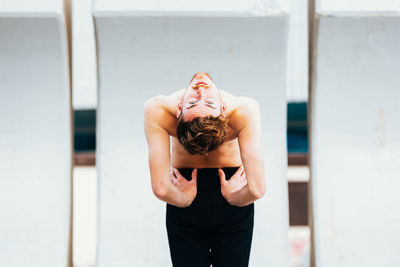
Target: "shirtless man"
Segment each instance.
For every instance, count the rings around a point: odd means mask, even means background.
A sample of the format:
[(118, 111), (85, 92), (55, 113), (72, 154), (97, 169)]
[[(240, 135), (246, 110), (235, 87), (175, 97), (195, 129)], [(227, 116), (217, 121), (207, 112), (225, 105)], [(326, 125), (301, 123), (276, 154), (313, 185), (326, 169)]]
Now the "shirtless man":
[[(144, 127), (149, 150), (149, 161), (152, 189), (157, 198), (167, 202), (166, 223), (171, 256), (174, 267), (219, 266), (240, 267), (248, 265), (252, 237), (254, 216), (254, 201), (262, 197), (265, 192), (264, 162), (261, 143), (261, 129), (259, 105), (255, 100), (247, 97), (238, 97), (217, 88), (210, 76), (206, 73), (199, 72), (195, 74), (187, 87), (168, 96), (157, 96), (146, 101)], [(170, 136), (172, 141), (172, 154), (170, 150)]]

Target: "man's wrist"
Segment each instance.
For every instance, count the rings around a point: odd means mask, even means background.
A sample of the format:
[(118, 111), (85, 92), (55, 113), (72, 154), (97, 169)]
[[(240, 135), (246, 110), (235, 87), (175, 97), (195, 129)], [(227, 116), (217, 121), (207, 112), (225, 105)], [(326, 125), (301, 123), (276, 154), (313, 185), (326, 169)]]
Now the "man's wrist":
[(192, 204), (193, 200), (186, 200), (185, 205), (184, 203), (184, 207), (188, 207)]
[(233, 193), (229, 194), (222, 194), (226, 201), (231, 205), (235, 205), (235, 200), (233, 195), (235, 194)]
[(190, 206), (194, 199), (190, 199), (190, 197), (186, 194), (178, 189), (175, 185), (172, 184), (170, 185), (174, 187), (174, 193), (176, 197), (177, 195), (176, 201), (178, 202), (176, 206), (181, 207), (186, 207)]
[(175, 206), (183, 208), (188, 207), (192, 204), (192, 202), (194, 201), (190, 200), (184, 196), (182, 197), (180, 197), (175, 205)]
[(241, 189), (226, 196), (223, 195), (226, 200), (230, 205), (237, 206), (241, 207), (246, 206), (254, 202), (256, 199), (253, 198), (248, 189), (248, 185), (243, 186)]

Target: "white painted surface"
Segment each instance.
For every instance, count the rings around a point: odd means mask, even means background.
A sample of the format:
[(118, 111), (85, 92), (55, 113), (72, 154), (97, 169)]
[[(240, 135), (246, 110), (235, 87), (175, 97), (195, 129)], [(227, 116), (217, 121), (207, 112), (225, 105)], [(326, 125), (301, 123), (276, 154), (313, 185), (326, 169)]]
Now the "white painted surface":
[(123, 12), (136, 11), (150, 11), (150, 13), (154, 13), (154, 11), (161, 11), (166, 15), (174, 11), (184, 11), (202, 13), (206, 12), (209, 17), (213, 12), (232, 13), (250, 13), (255, 16), (260, 15), (281, 13), (290, 11), (290, 0), (249, 0), (245, 1), (241, 0), (201, 0), (167, 0), (169, 1), (159, 0), (134, 1), (124, 0), (116, 0), (112, 1), (104, 0), (96, 0), (94, 3), (94, 8), (95, 12), (100, 12), (119, 11)]
[(93, 20), (91, 13), (91, 0), (72, 0), (72, 29), (73, 77), (73, 105), (74, 109), (95, 109), (97, 105), (96, 55)]
[(67, 46), (64, 20), (57, 10), (45, 17), (39, 15), (28, 17), (20, 16), (16, 13), (11, 17), (0, 15), (0, 197), (0, 266), (14, 267), (29, 266), (67, 266), (68, 250), (70, 199), (71, 135), (70, 120), (70, 103)]
[(400, 247), (400, 209), (396, 208), (400, 200), (399, 190), (400, 164), (400, 74), (400, 17), (392, 14), (369, 16), (355, 13), (348, 16), (318, 16), (319, 30), (317, 34), (317, 51), (315, 88), (312, 94), (311, 164), (316, 260), (316, 267), (352, 267), (356, 266), (371, 267), (379, 266), (386, 267), (400, 266), (400, 258), (398, 254)]
[(97, 216), (97, 172), (95, 167), (88, 167), (74, 167), (73, 174), (74, 178), (73, 182), (74, 188), (73, 211), (74, 209), (73, 224), (73, 261), (74, 267), (91, 267), (95, 265), (96, 252)]
[(291, 226), (288, 233), (289, 237), (290, 246), (291, 264), (292, 267), (310, 267), (310, 230), (309, 226)]
[[(287, 12), (291, 6), (292, 13), (290, 17), (288, 37), (287, 74), (287, 102), (303, 102), (307, 101), (308, 89), (308, 72), (307, 13), (307, 0), (291, 0), (279, 4), (275, 1), (242, 1), (234, 2), (235, 5), (230, 4), (231, 11), (243, 12), (243, 10), (249, 10), (253, 9), (252, 13), (258, 14), (268, 12), (270, 13), (279, 12), (281, 5)], [(73, 54), (73, 105), (74, 109), (93, 109), (97, 107), (96, 61), (95, 56), (95, 45), (93, 23), (91, 15), (91, 0), (73, 0), (72, 32)], [(99, 7), (95, 10), (117, 10), (119, 9), (125, 13), (131, 10), (142, 10), (153, 9), (166, 10), (163, 6), (168, 2), (163, 1), (154, 7), (156, 2), (146, 1), (141, 2), (139, 8), (137, 2), (130, 1), (126, 2), (113, 2), (111, 7), (109, 1), (96, 1), (95, 4)], [(192, 2), (186, 0), (182, 3), (176, 2), (174, 7), (169, 0), (167, 9), (182, 11), (186, 10), (194, 10)], [(212, 5), (203, 3), (202, 6), (210, 11), (226, 11), (227, 5), (221, 6), (221, 3), (214, 1)], [(254, 11), (257, 7), (262, 11)]]
[(290, 13), (288, 33), (287, 52), (287, 97), (287, 102), (307, 102), (308, 96), (308, 0), (291, 0), (291, 4), (292, 8)]
[(147, 148), (143, 128), (143, 103), (150, 97), (159, 94), (168, 94), (185, 87), (194, 73), (198, 71), (206, 71), (210, 73), (219, 87), (237, 95), (244, 95), (256, 98), (261, 103), (263, 127), (263, 146), (265, 153), (267, 188), (266, 197), (256, 202), (256, 215), (253, 244), (250, 262), (251, 267), (278, 266), (289, 266), (288, 237), (288, 201), (286, 171), (287, 163), (286, 140), (286, 118), (285, 61), (287, 16), (250, 17), (220, 16), (208, 16), (206, 12), (201, 17), (170, 16), (166, 17), (155, 15), (148, 17), (144, 15), (135, 16), (131, 13), (120, 15), (113, 13), (96, 13), (95, 20), (98, 49), (99, 85), (99, 100), (97, 128), (97, 160), (99, 176), (99, 223), (97, 261), (97, 266), (171, 266), (165, 223), (165, 204), (152, 195), (147, 159)]
[(308, 182), (309, 180), (310, 175), (309, 166), (303, 165), (305, 166), (288, 166), (287, 170), (287, 174), (288, 182)]
[(326, 12), (349, 11), (353, 11), (360, 12), (371, 11), (375, 12), (388, 11), (400, 11), (400, 0), (381, 0), (377, 1), (373, 0), (350, 0), (352, 1), (346, 0), (316, 0), (316, 10), (319, 12)]
[(34, 0), (36, 1), (28, 0), (0, 0), (0, 13), (17, 12), (17, 13), (24, 12), (30, 13), (39, 12), (45, 12), (62, 14), (63, 10), (63, 1), (59, 0)]

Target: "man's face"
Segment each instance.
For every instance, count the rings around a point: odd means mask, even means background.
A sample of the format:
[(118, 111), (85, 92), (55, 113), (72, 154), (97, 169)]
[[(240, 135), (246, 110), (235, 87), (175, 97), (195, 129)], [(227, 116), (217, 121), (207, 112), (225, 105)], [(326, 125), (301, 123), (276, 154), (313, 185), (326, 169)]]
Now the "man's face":
[(197, 117), (203, 117), (211, 115), (211, 116), (216, 117), (225, 111), (225, 106), (222, 102), (219, 90), (213, 82), (210, 76), (206, 73), (202, 72), (197, 72), (193, 77), (186, 90), (181, 103), (179, 103), (177, 113), (178, 118), (182, 112), (184, 117), (184, 121), (190, 121)]

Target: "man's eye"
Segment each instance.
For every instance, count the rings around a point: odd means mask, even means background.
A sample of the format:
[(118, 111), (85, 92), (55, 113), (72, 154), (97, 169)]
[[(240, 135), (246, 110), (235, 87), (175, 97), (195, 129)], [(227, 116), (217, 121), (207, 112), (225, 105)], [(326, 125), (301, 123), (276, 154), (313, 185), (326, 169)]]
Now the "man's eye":
[(214, 105), (214, 102), (210, 101), (205, 102), (208, 104)]
[(191, 104), (195, 104), (195, 101), (190, 101), (187, 103)]

